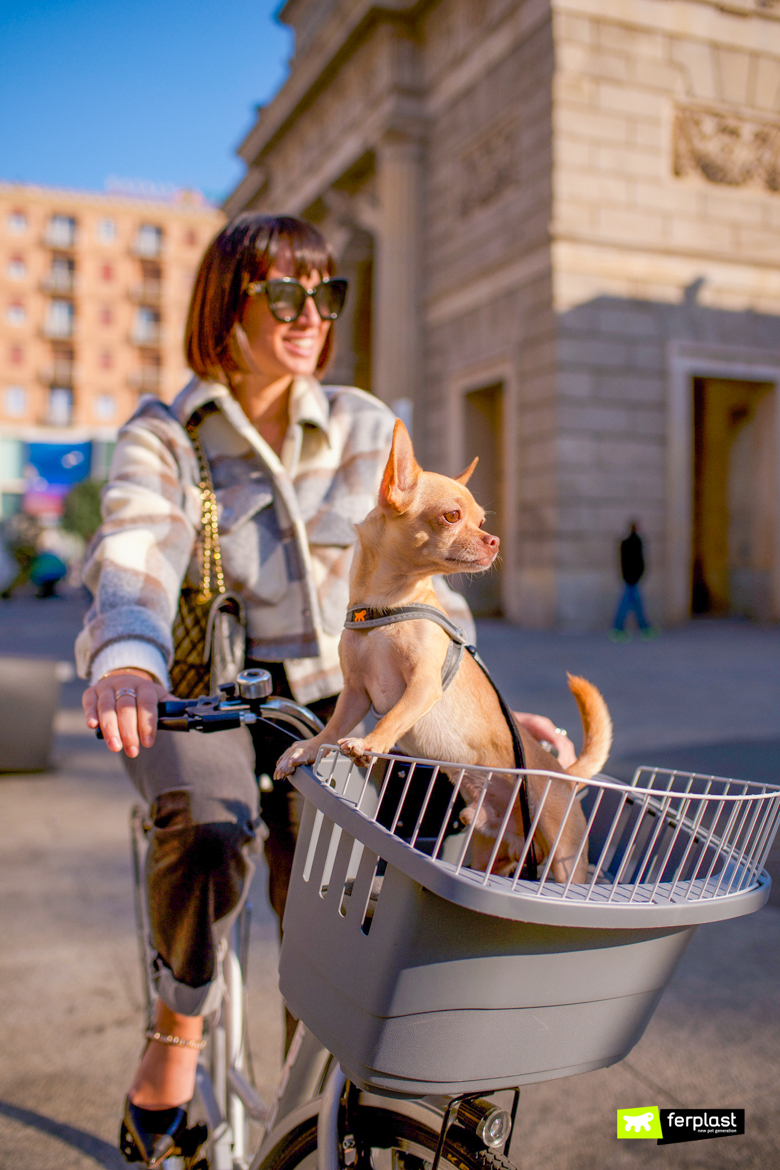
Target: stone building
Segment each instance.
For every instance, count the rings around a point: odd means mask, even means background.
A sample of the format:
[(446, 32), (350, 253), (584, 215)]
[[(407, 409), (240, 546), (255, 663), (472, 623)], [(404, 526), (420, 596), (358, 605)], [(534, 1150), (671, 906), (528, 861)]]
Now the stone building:
[(301, 213), (324, 227), (352, 284), (350, 316), (340, 325), (340, 354), (330, 380), (354, 380), (404, 412), (412, 401), (415, 442), (425, 466), (454, 474), (480, 453), (474, 493), (491, 509), (504, 552), (501, 572), (472, 586), (478, 606), (524, 624), (604, 626), (610, 619), (618, 582), (615, 545), (631, 520), (639, 519), (648, 547), (647, 591), (654, 617), (671, 622), (701, 611), (780, 618), (780, 409), (780, 2), (770, 0), (489, 0), (289, 0), (280, 13), (297, 38), (290, 76), (239, 147), (248, 173), (225, 204), (229, 215), (248, 208)]
[[(29, 485), (30, 448), (50, 475), (60, 448), (66, 461), (61, 488), (87, 471), (87, 460), (98, 475), (105, 472), (106, 458), (119, 425), (132, 413), (141, 394), (152, 393), (171, 399), (188, 377), (181, 343), (191, 287), (204, 248), (225, 220), (223, 214), (194, 192), (166, 200), (53, 189), (0, 182), (0, 480), (4, 515), (15, 511)], [(49, 507), (44, 491), (40, 507)]]

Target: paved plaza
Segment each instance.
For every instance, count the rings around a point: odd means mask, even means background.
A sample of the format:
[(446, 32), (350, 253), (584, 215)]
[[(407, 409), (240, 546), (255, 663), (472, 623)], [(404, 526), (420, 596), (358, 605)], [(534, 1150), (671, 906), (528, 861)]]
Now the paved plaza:
[[(0, 1170), (83, 1170), (124, 1165), (114, 1148), (119, 1114), (128, 1076), (141, 1048), (142, 994), (133, 924), (128, 819), (134, 796), (119, 761), (84, 730), (79, 708), (80, 682), (64, 684), (52, 771), (43, 774), (0, 777), (0, 919), (1, 923)], [(643, 1039), (627, 1059), (612, 1069), (524, 1088), (513, 1160), (523, 1170), (631, 1170), (635, 1167), (771, 1167), (780, 1161), (777, 1096), (780, 1041), (780, 910), (772, 905), (750, 917), (700, 929)], [(494, 621), (480, 624), (480, 650), (515, 707), (547, 713), (575, 735), (577, 713), (565, 686), (565, 670), (585, 674), (602, 689), (615, 719), (617, 741), (609, 769), (622, 776), (639, 762), (674, 765), (749, 778), (775, 780), (780, 760), (780, 629), (736, 623), (699, 622), (668, 631), (655, 641), (613, 645), (604, 635), (524, 631)], [(281, 1007), (275, 983), (276, 935), (264, 892), (264, 873), (258, 872), (253, 891), (254, 916), (250, 974), (250, 1014), (255, 1070), (262, 1095), (269, 1097), (280, 1065)], [(651, 1142), (618, 1142), (614, 1136), (616, 1107), (745, 1107), (746, 1136), (659, 1149)], [(0, 653), (69, 659), (79, 619), (79, 599), (42, 601), (24, 598), (0, 604)]]

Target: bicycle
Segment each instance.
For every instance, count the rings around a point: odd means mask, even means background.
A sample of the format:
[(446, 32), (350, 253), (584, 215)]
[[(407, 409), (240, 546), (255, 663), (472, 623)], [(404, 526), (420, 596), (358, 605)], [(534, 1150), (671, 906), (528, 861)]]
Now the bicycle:
[[(268, 1111), (252, 1085), (244, 1012), (244, 979), (250, 910), (246, 907), (220, 957), (225, 989), (220, 1010), (207, 1026), (209, 1045), (199, 1065), (189, 1120), (206, 1124), (208, 1136), (195, 1170), (382, 1170), (438, 1170), (442, 1160), (458, 1170), (514, 1170), (509, 1157), (522, 1084), (600, 1068), (623, 1059), (639, 1040), (698, 923), (754, 912), (767, 900), (771, 881), (762, 868), (780, 823), (780, 787), (661, 769), (638, 769), (629, 785), (602, 776), (572, 785), (569, 807), (581, 800), (587, 823), (588, 881), (554, 883), (549, 860), (531, 882), (522, 869), (550, 786), (536, 808), (524, 849), (509, 873), (492, 873), (524, 771), (501, 770), (515, 779), (515, 789), (485, 873), (469, 866), (474, 820), (467, 829), (457, 820), (459, 789), (465, 773), (483, 773), (483, 800), (494, 770), (375, 753), (362, 768), (326, 745), (311, 768), (299, 768), (291, 780), (306, 799), (289, 891), (280, 964), (280, 990), (300, 1022), (286, 1058), (273, 1106)], [(160, 730), (216, 730), (261, 722), (277, 743), (316, 734), (322, 726), (312, 713), (288, 700), (269, 699), (270, 675), (247, 670), (218, 697), (160, 703)], [(142, 882), (143, 813), (133, 810), (133, 832), (137, 911), (149, 1011), (153, 1007), (147, 915)], [(249, 1150), (248, 1122), (263, 1127), (254, 1149)]]

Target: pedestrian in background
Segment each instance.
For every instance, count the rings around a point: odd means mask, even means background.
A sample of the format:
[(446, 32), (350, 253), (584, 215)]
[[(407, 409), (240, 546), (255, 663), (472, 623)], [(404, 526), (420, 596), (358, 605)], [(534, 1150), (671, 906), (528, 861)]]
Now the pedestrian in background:
[(613, 641), (626, 641), (630, 639), (630, 633), (624, 627), (630, 612), (634, 612), (641, 637), (648, 638), (654, 636), (659, 632), (648, 623), (645, 613), (639, 583), (645, 571), (643, 542), (638, 530), (638, 521), (632, 521), (628, 535), (620, 542), (620, 562), (621, 574), (624, 584), (623, 592), (614, 618), (610, 636)]

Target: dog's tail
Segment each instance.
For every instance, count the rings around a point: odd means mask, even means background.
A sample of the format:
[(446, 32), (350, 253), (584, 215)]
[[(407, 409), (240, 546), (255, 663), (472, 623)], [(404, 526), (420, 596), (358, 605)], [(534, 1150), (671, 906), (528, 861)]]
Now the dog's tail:
[(601, 771), (609, 755), (613, 737), (613, 727), (611, 718), (603, 697), (596, 687), (584, 678), (567, 674), (568, 685), (576, 700), (583, 724), (584, 737), (582, 749), (577, 759), (566, 770), (569, 775), (588, 780), (594, 775)]

